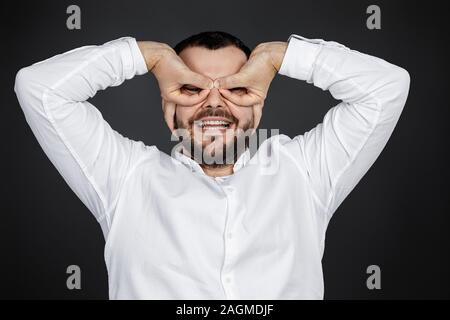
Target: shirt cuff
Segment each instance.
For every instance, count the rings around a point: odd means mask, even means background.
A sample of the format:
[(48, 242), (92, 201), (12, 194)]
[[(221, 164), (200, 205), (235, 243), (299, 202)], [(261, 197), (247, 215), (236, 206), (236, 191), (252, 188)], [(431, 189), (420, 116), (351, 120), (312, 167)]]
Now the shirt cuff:
[(147, 65), (144, 57), (141, 51), (138, 46), (136, 39), (132, 38), (128, 38), (128, 42), (129, 42), (133, 58), (133, 60), (135, 64), (136, 73), (137, 75), (141, 75), (147, 73), (148, 71)]
[(289, 41), (288, 46), (279, 71), (279, 74), (309, 82), (313, 81), (311, 80), (315, 62), (325, 41), (318, 39), (309, 39), (296, 35), (291, 35), (288, 41)]
[(148, 72), (147, 66), (144, 58), (138, 46), (135, 38), (129, 37), (123, 37), (118, 39), (105, 43), (105, 45), (111, 45), (115, 47), (119, 52), (121, 59), (123, 67), (123, 72), (125, 79), (130, 79), (137, 75), (142, 75)]

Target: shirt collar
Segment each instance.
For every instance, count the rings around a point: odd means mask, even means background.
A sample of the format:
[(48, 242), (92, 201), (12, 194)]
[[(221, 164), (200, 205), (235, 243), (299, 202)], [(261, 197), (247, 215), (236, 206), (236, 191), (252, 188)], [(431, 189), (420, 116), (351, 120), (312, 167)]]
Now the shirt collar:
[[(181, 150), (178, 150), (174, 152), (173, 156), (174, 158), (182, 163), (193, 172), (197, 172), (204, 173), (204, 172), (200, 165), (194, 160), (187, 156), (182, 153)], [(235, 173), (247, 164), (251, 157), (250, 149), (248, 147), (239, 157), (235, 163), (233, 167), (233, 173)]]

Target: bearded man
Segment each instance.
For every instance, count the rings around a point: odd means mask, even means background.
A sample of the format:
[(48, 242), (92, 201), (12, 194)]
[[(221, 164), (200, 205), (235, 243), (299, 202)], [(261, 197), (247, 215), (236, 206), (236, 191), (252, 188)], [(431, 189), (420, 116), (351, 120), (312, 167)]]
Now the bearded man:
[[(85, 46), (53, 57), (20, 70), (16, 78), (15, 90), (27, 121), (44, 152), (68, 184), (100, 223), (105, 239), (105, 260), (108, 271), (110, 299), (323, 299), (324, 288), (321, 262), (327, 226), (334, 212), (371, 166), (384, 148), (399, 118), (408, 95), (410, 81), (408, 72), (384, 60), (352, 50), (338, 43), (293, 35), (286, 41), (262, 43), (252, 50), (235, 37), (225, 32), (203, 32), (182, 41), (172, 49), (167, 44), (125, 37), (97, 46)], [(149, 72), (156, 76), (162, 98), (164, 118), (174, 136), (183, 137), (181, 146), (169, 156), (155, 146), (128, 139), (111, 128), (97, 108), (87, 101), (99, 91)], [(326, 113), (321, 123), (307, 132), (291, 138), (281, 133), (266, 139), (253, 156), (244, 140), (257, 129), (271, 81), (278, 74), (304, 81), (329, 92), (340, 102)], [(292, 104), (293, 108), (313, 108), (300, 94)], [(266, 161), (252, 161), (262, 154)]]

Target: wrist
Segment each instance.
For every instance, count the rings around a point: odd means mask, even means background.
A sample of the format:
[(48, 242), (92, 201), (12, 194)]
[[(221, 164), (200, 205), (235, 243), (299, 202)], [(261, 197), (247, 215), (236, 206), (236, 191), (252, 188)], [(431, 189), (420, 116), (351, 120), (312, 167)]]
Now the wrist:
[(138, 41), (137, 43), (146, 63), (148, 71), (152, 71), (156, 65), (165, 54), (173, 53), (173, 49), (166, 44), (158, 42), (148, 41)]
[(288, 46), (286, 42), (268, 42), (266, 43), (262, 43), (257, 46), (253, 51), (251, 57), (255, 55), (260, 55), (264, 56), (267, 61), (271, 64), (274, 69), (278, 72), (281, 67), (282, 62), (286, 51)]
[(270, 55), (272, 64), (277, 71), (277, 73), (280, 69), (287, 49), (288, 44), (285, 42), (272, 42), (271, 45)]

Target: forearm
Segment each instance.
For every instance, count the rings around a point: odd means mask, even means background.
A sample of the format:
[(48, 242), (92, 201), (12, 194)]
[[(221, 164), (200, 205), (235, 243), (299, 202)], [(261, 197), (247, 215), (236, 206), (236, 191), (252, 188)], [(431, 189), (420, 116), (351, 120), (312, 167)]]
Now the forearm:
[(98, 46), (86, 46), (57, 55), (51, 58), (22, 69), (17, 74), (15, 87), (17, 94), (27, 101), (26, 105), (32, 104), (37, 107), (36, 103), (44, 103), (43, 98), (54, 101), (58, 99), (59, 105), (65, 102), (82, 102), (95, 95), (97, 91), (112, 86), (120, 85), (124, 80), (133, 78), (136, 74), (143, 74), (147, 72), (145, 63), (137, 48), (135, 41), (131, 38), (123, 38)]
[(382, 59), (355, 51), (335, 42), (327, 42), (320, 40), (301, 41), (293, 37), (292, 42), (280, 69), (280, 73), (285, 75), (312, 83), (323, 90), (329, 90), (333, 97), (350, 104), (356, 104), (362, 106), (374, 106), (383, 112), (386, 105), (399, 108), (403, 107), (409, 88), (409, 75), (405, 70)]

